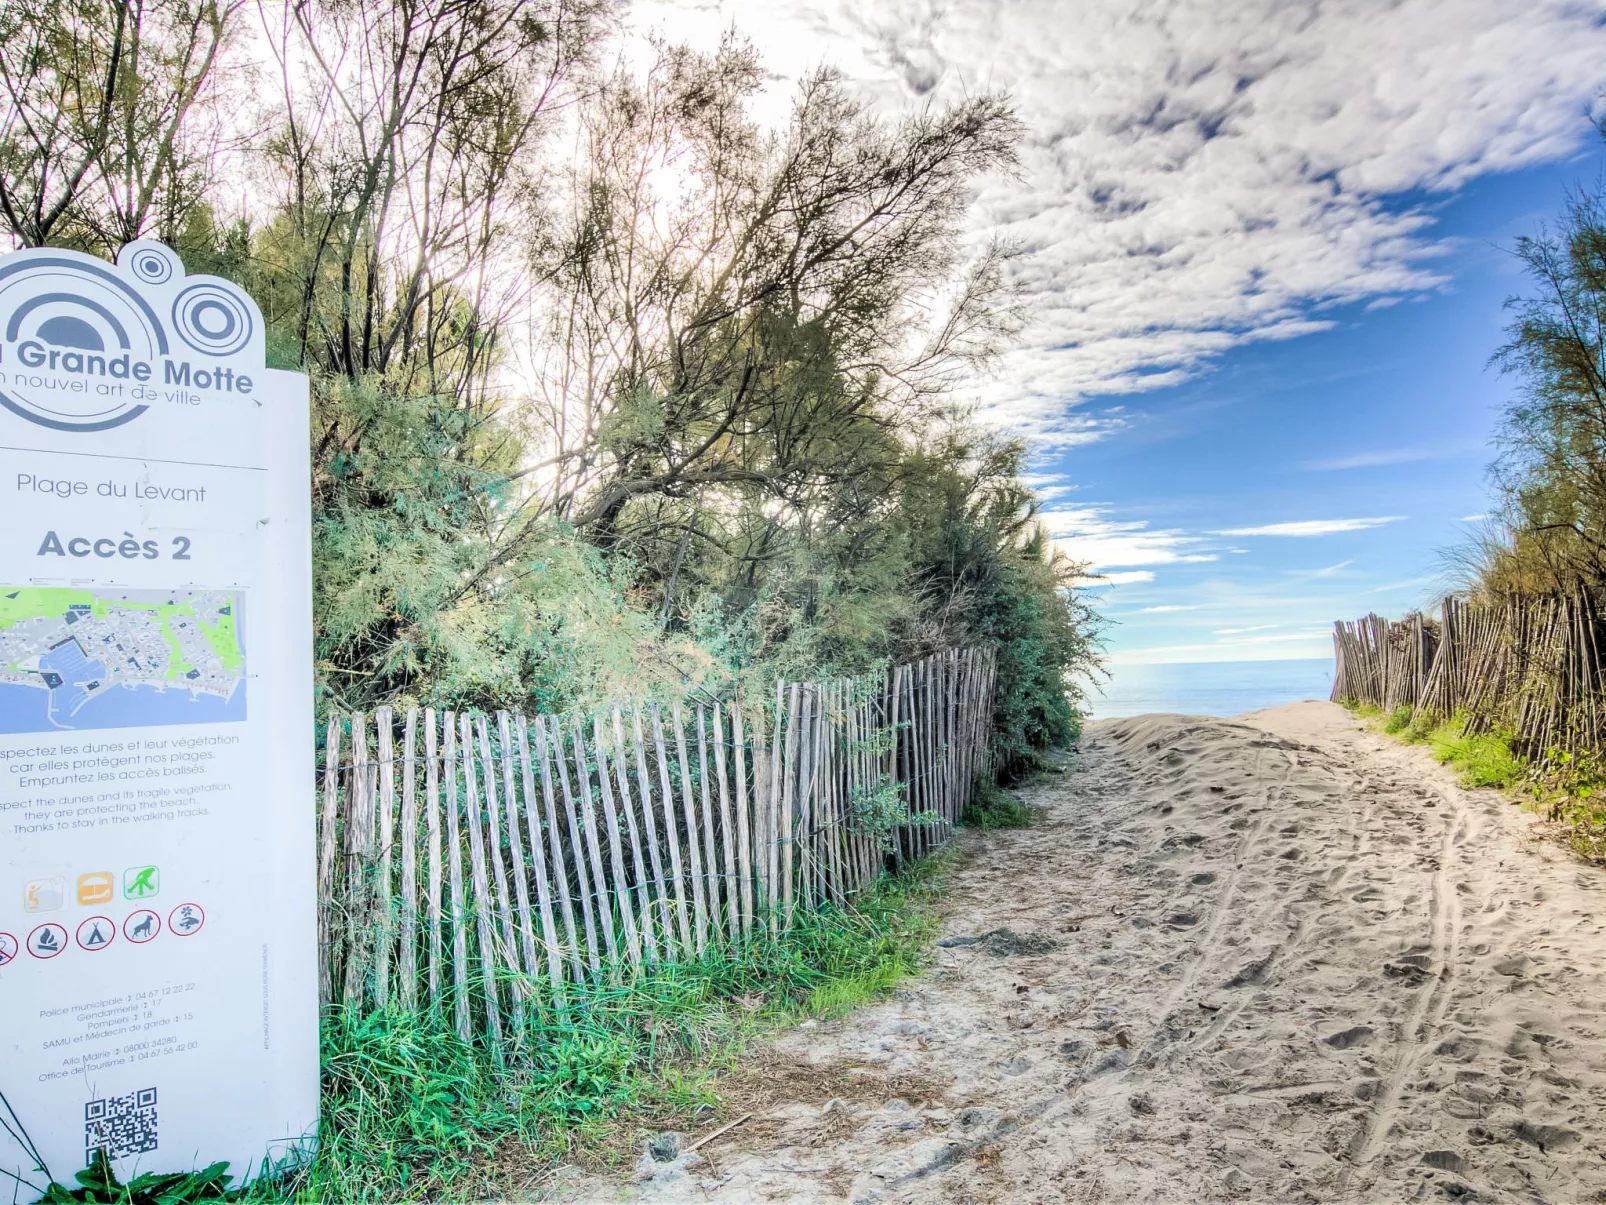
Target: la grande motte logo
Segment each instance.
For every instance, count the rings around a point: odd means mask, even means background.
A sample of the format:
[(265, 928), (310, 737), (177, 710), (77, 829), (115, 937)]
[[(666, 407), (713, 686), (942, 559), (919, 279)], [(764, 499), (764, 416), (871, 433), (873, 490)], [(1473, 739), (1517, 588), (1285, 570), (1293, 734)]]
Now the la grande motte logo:
[[(25, 368), (42, 368), (75, 376), (96, 377), (145, 383), (153, 380), (154, 366), (148, 361), (131, 361), (127, 354), (108, 357), (103, 354), (45, 345), (36, 340), (28, 339), (12, 344), (0, 343), (0, 369), (6, 364), (6, 348), (11, 347), (13, 360)], [(161, 384), (250, 394), (254, 383), (250, 376), (236, 373), (226, 365), (215, 368), (194, 367), (187, 361), (163, 360)]]
[(261, 314), (249, 296), (229, 282), (207, 276), (188, 277), (176, 254), (161, 244), (141, 240), (123, 248), (114, 265), (69, 250), (29, 249), (0, 257), (0, 424), (6, 412), (38, 426), (79, 435), (117, 429), (159, 404), (200, 405), (203, 398), (192, 389), (236, 397), (251, 396), (264, 369)]

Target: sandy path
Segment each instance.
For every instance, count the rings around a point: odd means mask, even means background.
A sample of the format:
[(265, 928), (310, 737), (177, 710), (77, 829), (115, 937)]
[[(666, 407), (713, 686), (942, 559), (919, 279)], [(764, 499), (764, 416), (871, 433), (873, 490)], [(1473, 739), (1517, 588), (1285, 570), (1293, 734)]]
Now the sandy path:
[(1179, 1201), (1606, 1200), (1606, 945), (1597, 916), (1606, 876), (1535, 840), (1531, 820), (1489, 792), (1465, 793), (1421, 752), (1372, 735), (1332, 704), (1299, 704), (1229, 721), (1157, 715), (1093, 725), (1068, 774), (1030, 793), (1047, 817), (1032, 830), (969, 837), (937, 967), (884, 1004), (785, 1037), (733, 1086), (757, 1102), (753, 1121), (623, 1191), (625, 1198), (652, 1201)]

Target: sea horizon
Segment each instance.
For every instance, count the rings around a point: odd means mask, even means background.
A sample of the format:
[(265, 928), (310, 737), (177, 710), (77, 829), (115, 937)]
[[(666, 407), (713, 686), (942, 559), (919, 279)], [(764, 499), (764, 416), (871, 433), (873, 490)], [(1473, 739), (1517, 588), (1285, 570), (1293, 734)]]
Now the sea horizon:
[(1107, 667), (1109, 678), (1089, 691), (1085, 707), (1089, 719), (1106, 719), (1153, 713), (1229, 716), (1308, 699), (1327, 699), (1332, 689), (1334, 662), (1330, 656), (1321, 658), (1223, 662), (1116, 663)]

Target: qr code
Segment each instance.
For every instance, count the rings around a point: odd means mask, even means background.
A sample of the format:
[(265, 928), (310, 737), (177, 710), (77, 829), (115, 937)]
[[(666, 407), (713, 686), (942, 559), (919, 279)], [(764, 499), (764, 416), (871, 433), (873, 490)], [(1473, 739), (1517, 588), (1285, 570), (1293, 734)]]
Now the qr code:
[(91, 1162), (96, 1151), (103, 1150), (110, 1159), (154, 1151), (158, 1145), (157, 1112), (157, 1090), (152, 1086), (122, 1096), (90, 1101), (85, 1105), (85, 1131), (86, 1165)]

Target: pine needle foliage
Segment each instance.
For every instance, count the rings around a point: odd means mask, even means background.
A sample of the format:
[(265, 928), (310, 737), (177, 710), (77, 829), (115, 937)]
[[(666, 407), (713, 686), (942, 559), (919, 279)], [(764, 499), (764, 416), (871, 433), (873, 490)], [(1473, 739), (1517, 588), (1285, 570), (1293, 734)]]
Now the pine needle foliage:
[[(655, 44), (642, 65), (620, 65), (604, 0), (146, 5), (153, 18), (129, 35), (130, 0), (23, 0), (0, 16), (0, 44), (22, 112), (62, 111), (55, 125), (0, 124), (0, 210), (15, 244), (68, 246), (104, 255), (136, 236), (168, 240), (190, 269), (240, 281), (263, 309), (270, 366), (307, 373), (311, 389), (314, 633), (320, 706), (367, 710), (380, 704), (554, 712), (618, 699), (873, 674), (940, 649), (987, 643), (999, 650), (995, 764), (1008, 781), (1078, 733), (1081, 684), (1096, 667), (1100, 628), (1023, 481), (1025, 446), (977, 427), (968, 388), (1020, 330), (1014, 246), (968, 239), (968, 209), (982, 179), (1014, 170), (1022, 127), (1007, 96), (986, 92), (895, 119), (873, 113), (829, 67), (801, 80), (790, 115), (771, 128), (756, 116), (765, 74), (754, 51), (733, 33), (711, 54)], [(920, 962), (932, 869), (924, 866), (853, 908), (809, 917), (782, 940), (594, 992), (568, 1013), (548, 1012), (511, 1081), (434, 1017), (387, 1014), (324, 1031), (324, 1137), (313, 1165), (254, 1183), (248, 1192), (322, 1201), (466, 1197), (522, 1188), (517, 1169), (635, 1117), (672, 1119), (709, 1100), (706, 1068), (758, 1029), (804, 1012), (832, 1012), (886, 989)], [(215, 181), (249, 181), (250, 204), (233, 209)], [(892, 802), (870, 793), (862, 809), (884, 820)], [(234, 131), (247, 111), (261, 126), (235, 139)]]
[[(123, 239), (155, 235), (174, 244), (190, 269), (238, 280), (262, 306), (270, 363), (311, 378), (317, 683), (324, 704), (367, 709), (382, 703), (553, 710), (645, 691), (665, 694), (877, 670), (942, 647), (988, 641), (1001, 649), (998, 765), (1007, 777), (1029, 769), (1035, 750), (1075, 735), (1079, 682), (1097, 657), (1096, 626), (1065, 563), (1034, 525), (1036, 501), (1020, 480), (1024, 449), (972, 427), (967, 388), (1020, 329), (1013, 245), (967, 239), (968, 210), (979, 180), (1014, 170), (1022, 126), (1006, 96), (989, 91), (902, 117), (878, 116), (827, 66), (801, 79), (790, 115), (770, 125), (756, 111), (767, 77), (754, 49), (733, 32), (708, 54), (662, 42), (624, 66), (603, 0), (421, 0), (417, 5), (305, 4), (260, 13), (236, 3), (161, 6), (137, 22), (127, 0), (24, 0), (1, 50), (22, 111), (61, 118), (0, 128), (0, 211), (15, 241), (111, 253)], [(250, 180), (250, 205), (227, 212), (218, 179)], [(222, 115), (247, 103), (260, 128), (236, 138)]]

